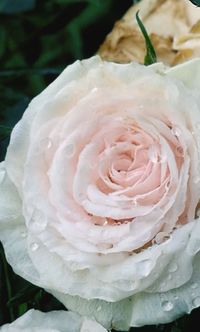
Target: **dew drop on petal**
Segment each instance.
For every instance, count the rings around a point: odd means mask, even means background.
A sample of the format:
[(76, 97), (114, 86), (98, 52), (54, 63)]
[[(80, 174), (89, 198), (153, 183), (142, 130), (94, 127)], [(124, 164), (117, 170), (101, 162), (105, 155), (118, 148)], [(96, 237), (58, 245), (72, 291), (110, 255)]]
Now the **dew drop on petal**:
[(151, 145), (149, 148), (148, 152), (148, 156), (151, 162), (152, 161), (153, 163), (157, 163), (158, 161), (157, 149), (156, 148), (154, 145)]
[(91, 214), (91, 220), (95, 226), (105, 226), (109, 223), (108, 222), (105, 218), (93, 216)]
[(91, 90), (91, 93), (94, 93), (98, 91), (98, 89), (99, 88), (95, 87)]
[(150, 274), (152, 262), (150, 259), (145, 259), (145, 260), (138, 262), (137, 266), (137, 270), (138, 274), (146, 277), (147, 276)]
[(165, 163), (167, 160), (167, 155), (166, 154), (162, 154), (160, 157), (160, 163)]
[(109, 243), (102, 243), (98, 244), (99, 251), (100, 250), (104, 250), (113, 248), (113, 244)]
[(200, 305), (200, 296), (198, 296), (194, 298), (192, 302), (192, 303), (194, 306), (195, 307), (199, 307)]
[(179, 128), (176, 126), (174, 126), (171, 130), (172, 134), (177, 137), (179, 137), (181, 135), (181, 131), (180, 128)]
[(100, 306), (97, 307), (97, 312), (101, 311), (102, 309), (102, 307)]
[(175, 153), (177, 157), (183, 157), (184, 155), (184, 151), (181, 145), (177, 145), (175, 149)]
[(42, 151), (51, 149), (51, 148), (53, 144), (51, 139), (47, 137), (48, 138), (44, 138), (40, 141), (40, 145), (39, 146)]
[(30, 248), (32, 252), (33, 250), (33, 252), (37, 250), (39, 247), (38, 243), (34, 242), (35, 243), (31, 243)]
[(170, 239), (170, 235), (168, 233), (164, 232), (159, 232), (155, 237), (155, 243), (160, 244), (165, 241)]
[(27, 232), (26, 231), (22, 231), (21, 233), (21, 237), (24, 238), (27, 236)]
[(178, 265), (174, 262), (170, 264), (169, 267), (168, 271), (172, 273), (176, 272), (178, 269)]
[(196, 289), (198, 286), (198, 284), (196, 283), (192, 283), (191, 286), (192, 289)]
[(133, 199), (133, 204), (134, 206), (138, 206), (138, 202), (136, 198)]
[(164, 311), (171, 311), (172, 310), (174, 306), (172, 302), (168, 301), (163, 301), (161, 304), (162, 307)]

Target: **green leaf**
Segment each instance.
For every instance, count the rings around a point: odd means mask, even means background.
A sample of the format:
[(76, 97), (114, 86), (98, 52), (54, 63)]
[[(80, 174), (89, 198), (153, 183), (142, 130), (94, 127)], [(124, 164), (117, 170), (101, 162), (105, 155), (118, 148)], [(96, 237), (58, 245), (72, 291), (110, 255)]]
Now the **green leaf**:
[(10, 307), (14, 307), (19, 306), (26, 303), (27, 302), (34, 299), (34, 298), (38, 292), (40, 292), (41, 289), (32, 285), (27, 285), (29, 286), (26, 286), (22, 289), (6, 303)]
[(0, 13), (9, 14), (13, 14), (28, 11), (28, 10), (32, 10), (35, 6), (36, 2), (36, 0), (0, 0)]
[[(5, 284), (8, 301), (9, 300), (12, 298), (12, 290), (11, 279), (9, 271), (9, 266), (6, 260), (6, 259), (3, 248), (0, 244), (0, 261), (2, 265), (3, 275), (4, 273), (5, 279)], [(10, 321), (13, 321), (15, 318), (14, 312), (12, 307), (10, 307), (9, 310)]]
[(25, 303), (21, 304), (20, 304), (18, 308), (18, 312), (19, 316), (21, 316), (26, 312), (28, 311), (28, 305)]
[(156, 53), (149, 36), (139, 16), (139, 10), (136, 14), (136, 19), (140, 29), (144, 37), (146, 46), (146, 54), (144, 59), (144, 63), (145, 65), (149, 65), (154, 63), (157, 62), (157, 58)]

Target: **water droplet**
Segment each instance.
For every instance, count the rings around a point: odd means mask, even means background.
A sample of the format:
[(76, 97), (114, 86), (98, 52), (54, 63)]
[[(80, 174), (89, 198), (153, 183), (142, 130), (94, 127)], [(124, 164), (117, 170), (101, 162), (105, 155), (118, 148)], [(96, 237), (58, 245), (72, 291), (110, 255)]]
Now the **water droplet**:
[(159, 232), (155, 237), (155, 243), (160, 244), (164, 242), (165, 241), (170, 239), (170, 235), (168, 233), (164, 232)]
[(74, 149), (74, 144), (70, 144), (66, 146), (65, 151), (68, 157), (70, 157), (74, 154), (75, 148)]
[(171, 130), (172, 134), (177, 137), (179, 137), (181, 135), (181, 131), (180, 128), (179, 128), (176, 126), (174, 126)]
[(24, 238), (27, 236), (27, 232), (26, 231), (22, 231), (21, 233), (21, 237)]
[(91, 93), (94, 93), (98, 91), (98, 89), (99, 88), (95, 87), (91, 90)]
[(113, 244), (109, 243), (102, 243), (98, 244), (99, 251), (100, 250), (104, 250), (113, 248)]
[(152, 265), (152, 261), (150, 259), (146, 259), (137, 263), (137, 273), (142, 276), (146, 276), (145, 277), (149, 275), (151, 270)]
[(170, 264), (169, 267), (168, 271), (172, 273), (176, 272), (178, 268), (178, 265), (174, 262)]
[(136, 198), (133, 199), (133, 204), (134, 206), (138, 206), (138, 202)]
[(35, 242), (31, 244), (30, 247), (31, 251), (33, 251), (33, 252), (37, 250), (39, 247), (39, 245)]
[(97, 307), (97, 312), (101, 311), (102, 309), (102, 307), (100, 306)]
[(163, 301), (161, 305), (164, 311), (171, 311), (172, 310), (174, 306), (172, 302), (168, 301), (164, 301), (164, 303)]
[(194, 306), (195, 307), (199, 307), (200, 305), (200, 296), (197, 296), (197, 297), (193, 299), (192, 303)]
[(177, 157), (183, 157), (184, 155), (184, 151), (182, 146), (181, 145), (177, 145), (175, 149), (175, 153)]
[(160, 157), (160, 163), (165, 163), (167, 160), (167, 155), (166, 154), (162, 154)]
[(178, 300), (179, 298), (176, 294), (174, 297), (175, 300)]
[(40, 149), (43, 151), (47, 149), (50, 149), (51, 148), (53, 144), (51, 139), (47, 137), (48, 138), (43, 138), (40, 142)]
[(92, 221), (94, 225), (99, 226), (105, 226), (109, 223), (108, 222), (105, 218), (93, 216), (91, 217), (91, 221)]
[(3, 168), (1, 168), (0, 171), (0, 183), (2, 184), (4, 182), (6, 175), (6, 170)]
[(151, 145), (149, 148), (148, 152), (148, 156), (150, 160), (154, 163), (157, 163), (158, 162), (158, 158), (157, 149), (155, 145)]
[(198, 284), (196, 283), (192, 283), (191, 286), (192, 289), (196, 289), (198, 286)]

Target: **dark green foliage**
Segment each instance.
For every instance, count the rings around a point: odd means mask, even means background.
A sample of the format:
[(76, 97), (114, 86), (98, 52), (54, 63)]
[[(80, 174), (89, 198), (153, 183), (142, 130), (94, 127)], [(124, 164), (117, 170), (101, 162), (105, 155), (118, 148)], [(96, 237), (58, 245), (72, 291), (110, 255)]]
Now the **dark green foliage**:
[(8, 14), (12, 14), (24, 12), (30, 10), (34, 8), (36, 0), (0, 0), (0, 13)]
[(200, 0), (190, 0), (194, 5), (199, 6), (200, 6)]

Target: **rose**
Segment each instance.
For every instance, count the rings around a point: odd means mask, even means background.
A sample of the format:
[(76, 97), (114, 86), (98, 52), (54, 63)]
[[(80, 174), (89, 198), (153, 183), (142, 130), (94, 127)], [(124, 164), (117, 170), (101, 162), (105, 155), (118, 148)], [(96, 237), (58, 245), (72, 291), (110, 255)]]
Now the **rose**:
[(41, 312), (37, 310), (31, 309), (22, 316), (10, 324), (6, 324), (0, 328), (0, 332), (95, 332), (107, 332), (104, 328), (94, 321), (89, 320), (86, 318), (81, 318), (78, 314), (70, 312), (64, 311), (54, 311), (46, 313)]
[(18, 274), (35, 284), (45, 288), (69, 308), (87, 316), (91, 316), (108, 328), (113, 327), (124, 330), (132, 326), (168, 322), (200, 305), (199, 265), (200, 235), (200, 223), (196, 213), (200, 193), (199, 154), (200, 99), (199, 93), (200, 59), (167, 70), (162, 64), (146, 67), (133, 63), (125, 65), (103, 62), (97, 56), (68, 67), (47, 89), (34, 99), (13, 131), (5, 160), (1, 167), (0, 204), (0, 236), (9, 262)]
[(144, 40), (135, 18), (137, 12), (139, 11), (142, 21), (148, 32), (155, 49), (158, 58), (168, 65), (174, 65), (193, 58), (200, 56), (199, 32), (197, 23), (200, 18), (200, 8), (195, 7), (189, 0), (167, 0), (163, 1), (157, 0), (140, 0), (132, 5), (119, 21), (115, 24), (113, 30), (107, 36), (100, 48), (98, 52), (103, 59), (122, 63), (131, 61), (144, 62), (145, 52), (145, 47)]

